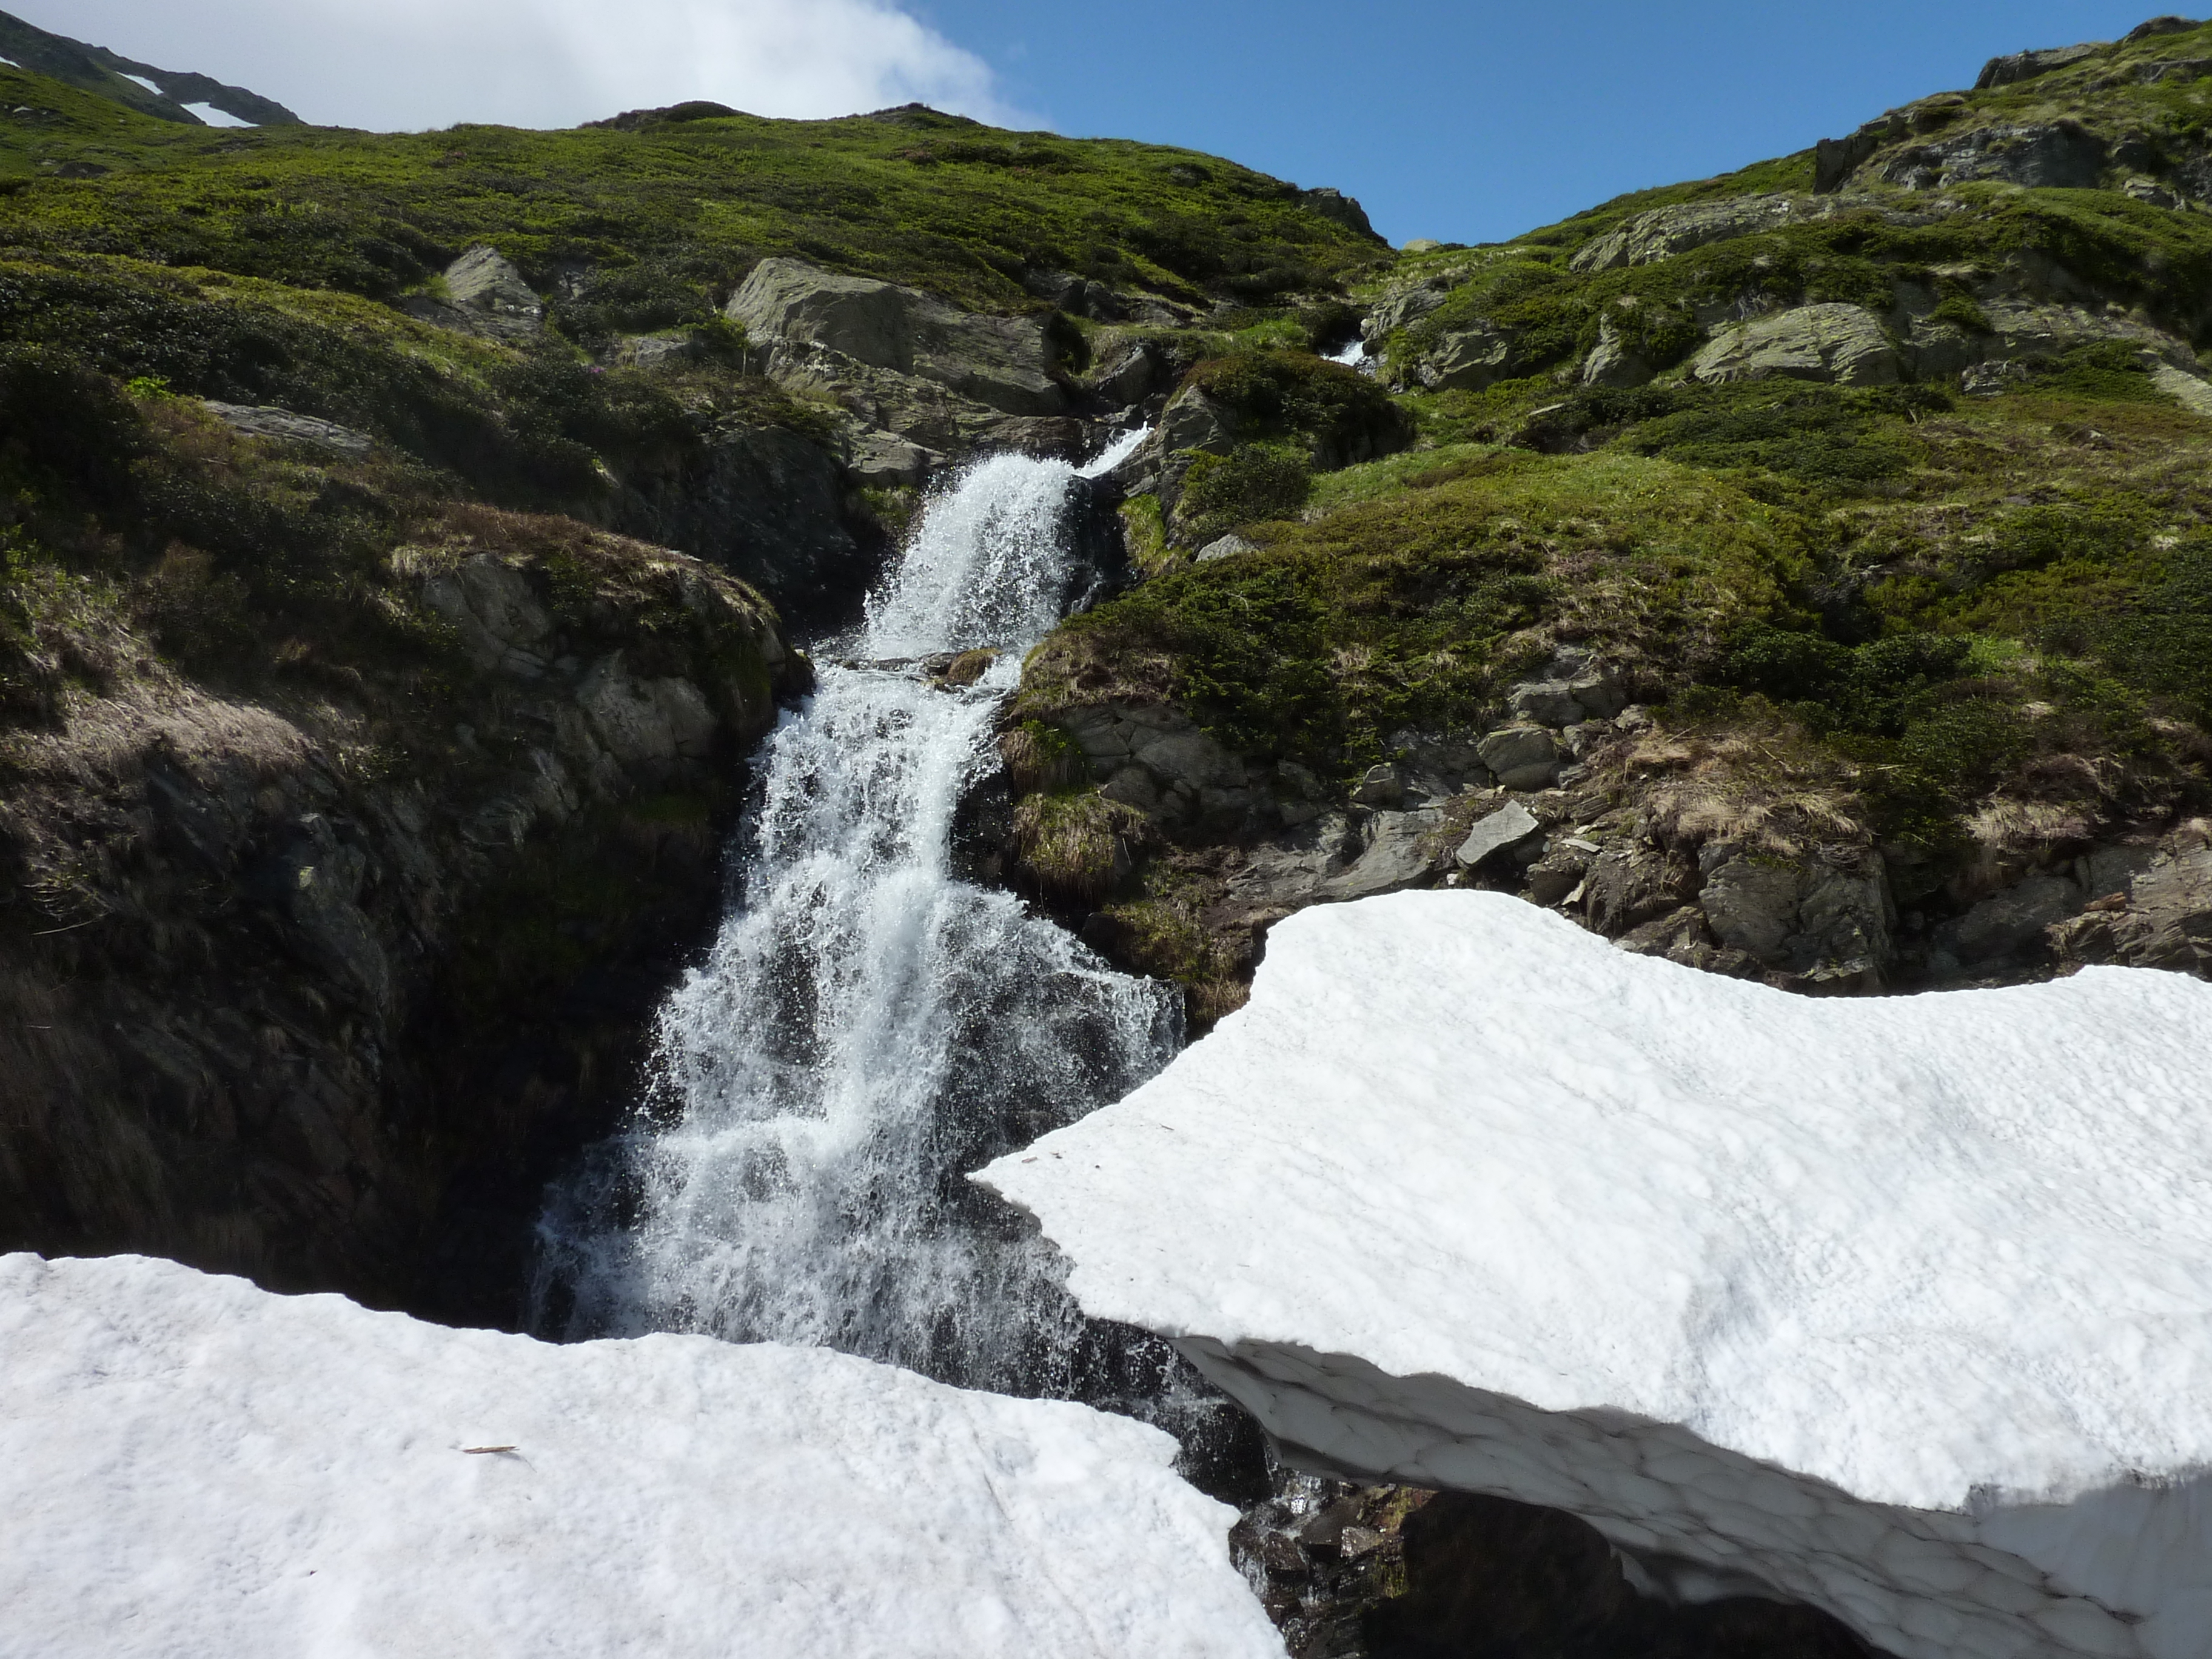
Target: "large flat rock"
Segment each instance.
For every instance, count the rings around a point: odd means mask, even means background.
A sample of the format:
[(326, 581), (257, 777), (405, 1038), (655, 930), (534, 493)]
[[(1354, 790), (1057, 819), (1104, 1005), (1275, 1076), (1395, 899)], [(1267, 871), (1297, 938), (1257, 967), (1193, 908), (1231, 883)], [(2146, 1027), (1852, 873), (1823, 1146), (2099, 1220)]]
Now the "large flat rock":
[(968, 399), (1009, 415), (1053, 416), (1066, 408), (1066, 393), (1046, 373), (1048, 358), (1042, 325), (1034, 318), (990, 316), (966, 312), (917, 289), (824, 270), (799, 260), (779, 258), (761, 261), (731, 299), (726, 313), (758, 343), (826, 348), (858, 364), (937, 383)]
[(562, 1346), (370, 1312), (333, 1295), (289, 1298), (147, 1258), (52, 1261), (0, 1256), (0, 1654), (31, 1656), (177, 1655), (856, 1656), (1273, 1656), (1282, 1645), (1228, 1558), (1230, 1512), (1174, 1477), (1167, 1435), (1078, 1406), (972, 1394), (830, 1352), (668, 1335)]
[(1690, 373), (1698, 380), (1712, 384), (1780, 378), (1848, 385), (1887, 385), (1900, 379), (1898, 355), (1876, 318), (1863, 307), (1841, 303), (1822, 303), (1801, 307), (1737, 325), (1721, 331), (1691, 360)]
[(1497, 894), (1422, 891), (1306, 911), (1274, 927), (1250, 1004), (1127, 1100), (990, 1166), (980, 1178), (1032, 1213), (1073, 1262), (1072, 1286), (1088, 1312), (1166, 1333), (1305, 1462), (1352, 1474), (1482, 1492), (1575, 1511), (1686, 1595), (1750, 1587), (1814, 1603), (1899, 1656), (2105, 1654), (2182, 1659), (2212, 1650), (2212, 1126), (2204, 1079), (2212, 987), (2179, 975), (2104, 968), (2034, 987), (1893, 999), (1807, 1000), (1620, 951), (1559, 918)]

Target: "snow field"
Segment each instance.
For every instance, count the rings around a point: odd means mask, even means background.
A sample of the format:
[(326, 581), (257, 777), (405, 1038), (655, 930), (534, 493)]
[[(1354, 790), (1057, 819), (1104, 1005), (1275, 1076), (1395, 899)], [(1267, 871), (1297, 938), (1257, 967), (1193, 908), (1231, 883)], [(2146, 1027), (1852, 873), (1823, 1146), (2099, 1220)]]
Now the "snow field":
[(50, 1261), (18, 1255), (0, 1261), (0, 1656), (282, 1655), (744, 1656), (1281, 1656), (1281, 1644), (1228, 1558), (1230, 1512), (1176, 1478), (1167, 1435), (1079, 1407), (969, 1393), (831, 1352), (668, 1335), (562, 1346), (368, 1311), (336, 1296), (276, 1297), (245, 1283), (143, 1258)]
[(1070, 1284), (1088, 1313), (1162, 1331), (1307, 1459), (1351, 1474), (1486, 1491), (1575, 1510), (1690, 1594), (1759, 1583), (1824, 1607), (1900, 1656), (2103, 1654), (2202, 1659), (2212, 1646), (2212, 987), (2179, 975), (2108, 969), (2018, 989), (1878, 1000), (1810, 1000), (1623, 953), (1560, 919), (1500, 895), (1423, 891), (1305, 911), (1273, 929), (1249, 1006), (1124, 1101), (991, 1166), (980, 1178), (1031, 1212), (1075, 1264)]

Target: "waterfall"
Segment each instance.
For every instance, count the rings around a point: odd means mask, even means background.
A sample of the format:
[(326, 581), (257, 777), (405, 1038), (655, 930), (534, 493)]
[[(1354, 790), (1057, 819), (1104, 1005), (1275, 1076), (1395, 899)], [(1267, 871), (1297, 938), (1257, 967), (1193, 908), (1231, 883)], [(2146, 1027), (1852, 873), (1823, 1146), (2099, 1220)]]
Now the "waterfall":
[[(1169, 986), (1125, 977), (1011, 895), (961, 880), (954, 866), (959, 803), (994, 766), (996, 715), (1018, 675), (1020, 651), (1053, 626), (1072, 584), (1068, 505), (1074, 468), (1005, 455), (972, 465), (935, 495), (897, 566), (870, 597), (848, 665), (823, 665), (810, 703), (783, 719), (757, 759), (758, 798), (744, 824), (737, 896), (708, 961), (675, 991), (659, 1017), (653, 1094), (635, 1119), (552, 1204), (541, 1227), (540, 1325), (572, 1336), (675, 1330), (837, 1347), (974, 1387), (1088, 1397), (1130, 1384), (1130, 1340), (1086, 1325), (1059, 1286), (1048, 1250), (964, 1172), (1123, 1095), (1164, 1064), (1180, 1041), (1180, 1004)], [(975, 687), (945, 690), (888, 662), (988, 645), (1006, 652)], [(1139, 433), (1092, 465), (1102, 471), (1133, 447)], [(1164, 1352), (1136, 1364), (1165, 1374)]]

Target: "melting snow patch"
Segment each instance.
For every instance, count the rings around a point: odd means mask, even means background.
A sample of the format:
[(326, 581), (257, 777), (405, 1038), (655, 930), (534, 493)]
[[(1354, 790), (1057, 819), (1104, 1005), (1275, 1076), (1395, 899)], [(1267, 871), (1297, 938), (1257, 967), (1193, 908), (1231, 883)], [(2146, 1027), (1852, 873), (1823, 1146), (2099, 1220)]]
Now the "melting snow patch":
[(183, 104), (184, 108), (198, 118), (207, 126), (217, 128), (252, 128), (258, 124), (236, 117), (205, 101)]
[(1807, 1000), (1621, 952), (1559, 918), (1498, 894), (1421, 892), (1305, 911), (1274, 928), (1250, 1005), (1126, 1100), (989, 1167), (981, 1179), (1034, 1214), (1074, 1262), (1071, 1285), (1088, 1313), (1164, 1332), (1307, 1462), (1353, 1474), (1488, 1492), (1573, 1510), (1687, 1596), (1753, 1586), (1820, 1606), (1908, 1659), (2069, 1653), (2197, 1659), (2212, 1654), (2212, 987), (2174, 974), (2100, 968), (2043, 986), (1881, 1000)]
[(367, 1311), (336, 1296), (289, 1297), (145, 1258), (48, 1261), (0, 1256), (0, 1500), (9, 1543), (0, 1553), (0, 1655), (302, 1654), (951, 1656), (1044, 1654), (1281, 1656), (1280, 1642), (1228, 1559), (1228, 1511), (1176, 1479), (1165, 1434), (1077, 1406), (973, 1394), (833, 1352), (667, 1335), (561, 1346)]

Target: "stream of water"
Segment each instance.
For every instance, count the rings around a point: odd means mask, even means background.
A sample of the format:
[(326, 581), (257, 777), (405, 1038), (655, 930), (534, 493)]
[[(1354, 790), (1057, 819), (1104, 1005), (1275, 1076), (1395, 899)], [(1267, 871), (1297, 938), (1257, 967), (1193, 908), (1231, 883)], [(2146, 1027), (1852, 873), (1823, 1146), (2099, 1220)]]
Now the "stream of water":
[[(934, 496), (900, 562), (867, 600), (864, 626), (841, 648), (867, 665), (823, 665), (809, 704), (785, 717), (757, 759), (759, 797), (744, 825), (736, 896), (708, 960), (675, 992), (659, 1017), (653, 1091), (633, 1124), (555, 1197), (541, 1227), (539, 1328), (567, 1337), (672, 1330), (834, 1346), (969, 1386), (1120, 1403), (1173, 1384), (1165, 1346), (1085, 1322), (1060, 1286), (1049, 1249), (964, 1173), (1121, 1096), (1164, 1066), (1181, 1041), (1179, 1000), (1170, 986), (1123, 976), (1010, 894), (964, 881), (955, 871), (955, 821), (962, 799), (995, 764), (995, 722), (1026, 647), (1055, 623), (1075, 581), (1068, 515), (1074, 468), (1004, 455), (975, 463)], [(890, 661), (982, 646), (1006, 652), (974, 688), (945, 689)], [(1134, 446), (1131, 438), (1092, 465), (1103, 471)]]

